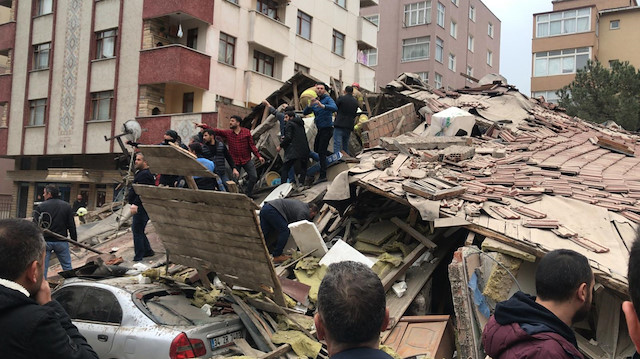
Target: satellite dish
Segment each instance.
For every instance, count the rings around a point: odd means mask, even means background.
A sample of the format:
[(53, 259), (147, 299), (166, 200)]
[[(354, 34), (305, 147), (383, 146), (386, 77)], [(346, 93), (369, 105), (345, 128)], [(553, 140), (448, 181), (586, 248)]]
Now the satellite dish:
[(132, 119), (127, 121), (123, 124), (123, 133), (125, 134), (125, 138), (129, 141), (132, 142), (136, 142), (140, 138), (142, 133), (142, 129), (140, 125), (137, 121)]

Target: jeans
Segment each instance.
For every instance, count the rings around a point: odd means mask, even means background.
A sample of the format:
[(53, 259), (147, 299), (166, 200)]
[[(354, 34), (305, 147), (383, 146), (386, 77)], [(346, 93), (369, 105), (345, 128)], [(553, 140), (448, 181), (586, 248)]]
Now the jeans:
[(282, 255), (285, 246), (288, 240), (290, 233), (287, 222), (283, 216), (271, 205), (267, 203), (262, 208), (260, 211), (260, 225), (265, 241), (273, 231), (277, 231), (278, 235), (276, 247), (272, 254), (275, 257)]
[(333, 127), (328, 127), (324, 128), (318, 128), (318, 132), (315, 138), (314, 151), (319, 154), (320, 170), (320, 178), (326, 178), (327, 170), (327, 159), (328, 151), (327, 149), (330, 141), (333, 134)]
[(46, 248), (44, 268), (44, 278), (46, 279), (48, 270), (51, 253), (53, 251), (58, 259), (61, 266), (64, 271), (72, 269), (70, 252), (69, 249), (69, 243), (61, 241), (46, 241)]
[(350, 155), (348, 150), (351, 131), (350, 129), (335, 127), (334, 130), (334, 135), (333, 152), (336, 153), (342, 150), (347, 154)]
[(236, 165), (236, 169), (240, 172), (242, 168), (247, 173), (248, 177), (245, 193), (247, 196), (251, 197), (253, 193), (253, 189), (257, 181), (257, 174), (255, 166), (253, 160), (250, 161), (243, 165)]
[(149, 219), (149, 217), (146, 211), (143, 206), (139, 206), (137, 213), (133, 215), (131, 228), (132, 230), (134, 245), (134, 261), (142, 261), (144, 256), (152, 251), (149, 241), (145, 233), (145, 229)]
[(216, 173), (219, 177), (221, 182), (222, 182), (224, 189), (218, 189), (221, 191), (228, 191), (228, 189), (226, 183), (226, 182), (230, 180), (226, 170), (225, 171), (220, 173)]

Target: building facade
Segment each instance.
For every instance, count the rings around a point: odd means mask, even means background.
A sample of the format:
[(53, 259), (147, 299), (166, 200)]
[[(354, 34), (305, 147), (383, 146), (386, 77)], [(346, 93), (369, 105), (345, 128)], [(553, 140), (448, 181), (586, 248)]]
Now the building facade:
[(490, 73), (499, 73), (500, 43), (501, 22), (480, 0), (399, 0), (397, 1), (383, 1), (377, 6), (362, 8), (361, 14), (379, 26), (377, 49), (363, 51), (361, 62), (376, 70), (377, 86), (384, 86), (403, 72), (411, 72), (419, 74), (428, 84), (436, 88), (460, 88), (470, 84), (462, 73), (478, 78)]
[(46, 183), (58, 183), (64, 199), (70, 200), (83, 193), (90, 209), (111, 202), (117, 193), (114, 188), (123, 175), (114, 159), (121, 150), (115, 141), (105, 139), (121, 134), (124, 121), (136, 118), (145, 131), (140, 139), (142, 143), (158, 143), (167, 129), (175, 129), (186, 140), (195, 132), (193, 121), (215, 125), (220, 121), (225, 127), (230, 114), (241, 114), (277, 89), (298, 70), (324, 81), (334, 78), (358, 83), (373, 90), (375, 72), (357, 61), (358, 51), (376, 47), (376, 27), (359, 15), (361, 6), (377, 5), (376, 0), (191, 0), (187, 1), (61, 0), (0, 0), (0, 156), (15, 159), (15, 168), (7, 174), (14, 182), (14, 214), (27, 217)]
[(640, 64), (640, 46), (636, 46), (640, 37), (635, 27), (640, 19), (636, 0), (555, 0), (552, 12), (533, 14), (533, 23), (531, 95), (535, 97), (543, 96), (549, 102), (557, 103), (558, 97), (556, 91), (571, 83), (575, 77), (577, 70), (584, 68), (589, 60), (600, 61), (606, 68), (612, 60), (628, 61), (637, 68)]

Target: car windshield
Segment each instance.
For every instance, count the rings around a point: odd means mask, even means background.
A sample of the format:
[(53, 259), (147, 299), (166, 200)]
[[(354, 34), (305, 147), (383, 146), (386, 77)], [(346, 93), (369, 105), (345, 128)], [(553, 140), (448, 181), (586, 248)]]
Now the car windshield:
[(143, 303), (152, 315), (151, 319), (158, 324), (165, 325), (173, 325), (177, 326), (186, 325), (199, 325), (217, 322), (214, 317), (210, 317), (202, 310), (191, 303), (190, 299), (186, 296), (184, 292), (178, 291), (159, 291), (147, 294), (142, 299)]

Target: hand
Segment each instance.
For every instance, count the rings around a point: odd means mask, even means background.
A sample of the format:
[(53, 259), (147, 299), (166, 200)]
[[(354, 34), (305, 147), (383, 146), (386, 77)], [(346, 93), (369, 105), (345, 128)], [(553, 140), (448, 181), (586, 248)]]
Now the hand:
[(137, 214), (138, 212), (138, 206), (132, 204), (130, 209), (130, 213), (133, 215)]
[(634, 344), (637, 351), (640, 351), (640, 324), (632, 302), (628, 301), (624, 301), (622, 305), (622, 309), (624, 313), (627, 324), (629, 336)]
[(281, 150), (281, 146), (277, 146), (276, 148), (277, 152), (280, 152)]
[(43, 305), (47, 303), (51, 302), (52, 298), (51, 297), (51, 291), (48, 281), (43, 278), (41, 285), (39, 289), (34, 298), (34, 299), (39, 305)]
[(265, 159), (263, 157), (259, 157), (259, 160), (261, 164), (264, 164), (265, 163)]
[(232, 172), (233, 177), (235, 178), (239, 178), (239, 172), (238, 170), (234, 168)]
[(266, 99), (262, 101), (262, 105), (263, 104), (267, 107), (271, 107), (270, 103), (269, 103)]

